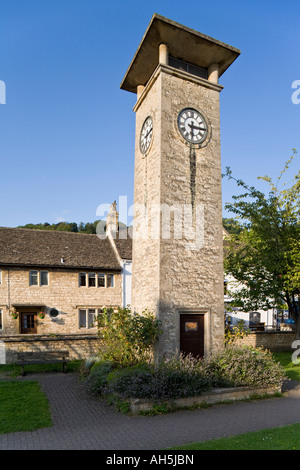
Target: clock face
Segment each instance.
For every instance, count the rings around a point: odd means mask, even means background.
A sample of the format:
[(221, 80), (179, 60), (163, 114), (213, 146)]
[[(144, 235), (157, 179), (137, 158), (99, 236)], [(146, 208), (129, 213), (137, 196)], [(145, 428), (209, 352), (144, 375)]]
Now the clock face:
[(208, 134), (208, 127), (205, 119), (200, 112), (192, 108), (185, 108), (179, 113), (178, 118), (178, 127), (181, 134), (189, 143), (196, 144), (201, 144), (206, 138)]
[(144, 122), (142, 128), (140, 136), (140, 149), (142, 154), (146, 154), (150, 147), (151, 141), (152, 141), (153, 131), (153, 121), (151, 117), (152, 116), (148, 116)]

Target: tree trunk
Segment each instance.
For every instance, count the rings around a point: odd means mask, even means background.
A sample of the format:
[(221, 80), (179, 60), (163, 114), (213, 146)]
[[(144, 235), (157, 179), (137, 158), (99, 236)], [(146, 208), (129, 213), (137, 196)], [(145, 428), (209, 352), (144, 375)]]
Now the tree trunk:
[(295, 339), (298, 340), (300, 339), (300, 320), (299, 315), (297, 319), (296, 317), (295, 324)]
[(286, 295), (287, 304), (288, 304), (289, 313), (289, 317), (293, 319), (295, 322), (295, 338), (296, 340), (300, 339), (300, 317), (297, 310), (296, 304), (293, 300), (295, 299), (293, 298), (291, 299), (289, 295)]

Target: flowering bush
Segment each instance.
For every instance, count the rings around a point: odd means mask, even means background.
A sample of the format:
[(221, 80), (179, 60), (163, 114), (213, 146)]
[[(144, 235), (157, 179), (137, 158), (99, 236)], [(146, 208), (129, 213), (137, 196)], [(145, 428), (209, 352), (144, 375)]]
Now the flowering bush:
[(253, 386), (265, 387), (271, 385), (281, 385), (285, 377), (285, 372), (281, 365), (275, 362), (273, 357), (270, 351), (259, 348), (254, 348), (250, 346), (238, 346), (234, 344), (228, 346), (222, 351), (212, 356), (206, 360), (204, 365), (207, 377), (211, 378), (211, 383), (215, 386), (230, 386), (234, 387), (241, 386)]
[(164, 399), (175, 398), (198, 395), (209, 388), (210, 384), (209, 380), (199, 368), (198, 365), (194, 368), (189, 364), (185, 364), (191, 360), (182, 358), (168, 362), (164, 362), (157, 369), (152, 365), (142, 365), (115, 370), (108, 375), (107, 382), (106, 393), (111, 394), (117, 394), (124, 398), (141, 398)]

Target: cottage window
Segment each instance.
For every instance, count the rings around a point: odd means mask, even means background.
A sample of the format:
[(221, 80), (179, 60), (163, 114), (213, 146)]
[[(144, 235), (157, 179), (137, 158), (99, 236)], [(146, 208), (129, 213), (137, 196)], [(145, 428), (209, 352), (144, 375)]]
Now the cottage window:
[(105, 274), (103, 273), (99, 273), (98, 276), (98, 287), (105, 287)]
[(49, 284), (49, 275), (48, 271), (41, 271), (40, 274), (40, 285), (43, 286), (48, 286)]
[(96, 309), (80, 309), (79, 312), (79, 328), (87, 328), (87, 329), (91, 328), (95, 326), (96, 314)]
[(91, 287), (96, 287), (96, 274), (94, 273), (89, 273), (88, 276), (88, 286)]
[(80, 288), (82, 286), (86, 286), (86, 273), (79, 273), (79, 284)]
[(29, 285), (32, 286), (37, 286), (38, 284), (38, 271), (30, 271), (29, 274)]
[(92, 328), (94, 326), (96, 318), (96, 310), (94, 309), (89, 309), (88, 311), (87, 320), (88, 324), (88, 328)]
[(48, 286), (49, 284), (49, 272), (47, 271), (42, 271), (40, 272), (36, 270), (33, 270), (29, 272), (29, 285), (32, 286), (39, 286), (37, 285), (44, 286)]
[(114, 274), (96, 273), (79, 273), (79, 287), (85, 286), (92, 287), (114, 287)]
[(86, 310), (82, 309), (80, 309), (79, 312), (79, 328), (85, 328), (86, 326)]
[(114, 287), (114, 275), (112, 274), (108, 274), (107, 277), (107, 287)]

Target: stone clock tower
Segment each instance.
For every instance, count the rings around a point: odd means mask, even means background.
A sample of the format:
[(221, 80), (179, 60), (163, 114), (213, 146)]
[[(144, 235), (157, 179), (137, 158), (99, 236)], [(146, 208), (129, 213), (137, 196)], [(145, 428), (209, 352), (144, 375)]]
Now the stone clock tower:
[(120, 87), (138, 95), (134, 108), (136, 120), (132, 287), (132, 309), (139, 313), (147, 309), (155, 313), (161, 322), (163, 331), (156, 350), (157, 359), (178, 351), (203, 357), (224, 346), (224, 302), (221, 173), (219, 103), (219, 94), (223, 87), (219, 83), (219, 78), (239, 55), (239, 50), (158, 15), (154, 14)]

